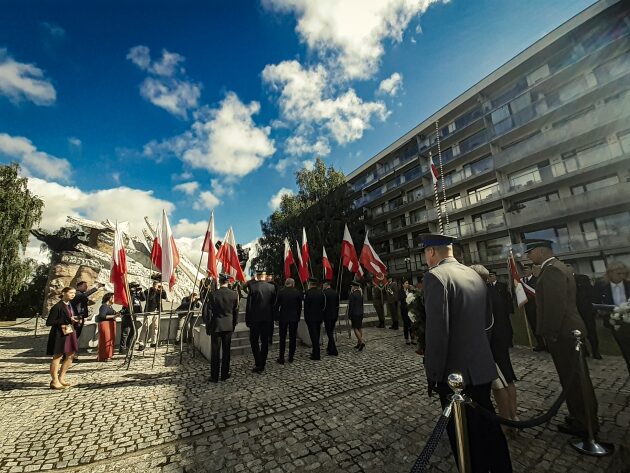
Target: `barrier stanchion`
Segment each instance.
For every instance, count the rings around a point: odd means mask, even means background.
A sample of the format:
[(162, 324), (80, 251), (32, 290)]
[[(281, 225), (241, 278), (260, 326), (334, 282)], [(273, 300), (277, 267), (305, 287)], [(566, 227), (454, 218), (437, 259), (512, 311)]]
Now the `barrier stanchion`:
[(593, 456), (605, 456), (611, 454), (614, 450), (614, 445), (602, 442), (598, 442), (595, 438), (594, 420), (591, 415), (591, 410), (588, 405), (587, 400), (591, 394), (586, 383), (587, 376), (585, 370), (586, 363), (584, 358), (582, 334), (579, 330), (574, 330), (573, 334), (576, 340), (576, 345), (575, 349), (578, 353), (579, 364), (578, 369), (579, 377), (583, 400), (585, 404), (585, 408), (587, 424), (587, 438), (574, 438), (569, 441), (571, 446), (581, 453)]
[(36, 319), (34, 333), (34, 337), (37, 337), (38, 322), (40, 317), (40, 315), (38, 312), (36, 315)]
[(464, 388), (463, 376), (458, 373), (453, 373), (448, 376), (448, 384), (454, 393), (452, 397), (453, 405), (453, 417), (455, 429), (458, 468), (460, 473), (471, 473), (469, 449), (468, 451), (467, 430), (466, 419), (464, 410), (467, 399), (462, 393)]

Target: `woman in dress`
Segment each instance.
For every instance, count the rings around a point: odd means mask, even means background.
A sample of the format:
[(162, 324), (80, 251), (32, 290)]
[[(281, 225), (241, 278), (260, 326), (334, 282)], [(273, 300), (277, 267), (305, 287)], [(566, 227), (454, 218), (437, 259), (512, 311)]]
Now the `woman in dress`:
[(364, 311), (363, 297), (360, 283), (353, 281), (351, 284), (351, 292), (348, 301), (348, 314), (351, 321), (351, 325), (357, 340), (357, 344), (355, 348), (361, 351), (365, 348), (365, 345), (363, 337), (362, 326)]
[(113, 302), (113, 293), (106, 293), (102, 299), (102, 303), (95, 321), (98, 323), (99, 338), (98, 345), (98, 354), (97, 361), (109, 361), (113, 358), (114, 352), (114, 347), (116, 336), (116, 318), (118, 315), (114, 310), (112, 306)]
[(50, 388), (55, 390), (66, 389), (72, 386), (67, 381), (65, 376), (72, 363), (74, 355), (78, 350), (78, 344), (76, 333), (73, 328), (73, 324), (79, 321), (70, 303), (75, 296), (76, 292), (74, 288), (64, 287), (61, 296), (62, 300), (56, 303), (50, 310), (47, 318), (46, 325), (51, 327), (47, 345), (47, 355), (52, 356), (50, 371), (51, 377)]

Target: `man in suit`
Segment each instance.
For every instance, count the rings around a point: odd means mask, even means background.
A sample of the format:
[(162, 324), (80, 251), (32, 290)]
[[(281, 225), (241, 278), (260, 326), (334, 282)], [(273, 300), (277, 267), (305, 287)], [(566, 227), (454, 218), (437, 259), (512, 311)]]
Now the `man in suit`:
[(508, 346), (512, 347), (513, 331), (510, 318), (514, 311), (512, 297), (508, 288), (507, 284), (497, 280), (496, 272), (489, 271), (487, 286), (489, 295), (491, 299), (494, 318), (493, 333), (496, 333), (502, 340), (507, 341)]
[(376, 280), (373, 281), (372, 290), (372, 294), (373, 304), (379, 320), (378, 328), (385, 328), (384, 306), (385, 302), (385, 298), (386, 282), (383, 273), (378, 272), (376, 276)]
[[(622, 303), (630, 299), (630, 281), (627, 280), (628, 276), (628, 270), (625, 264), (619, 261), (613, 261), (608, 265), (606, 273), (606, 279), (597, 283), (595, 290), (595, 302), (600, 304), (613, 305), (618, 306)], [(618, 330), (613, 329), (612, 334), (620, 348), (627, 365), (628, 371), (630, 374), (630, 324), (623, 323)], [(605, 325), (610, 328), (610, 324), (606, 320)]]
[[(75, 313), (75, 316), (78, 321), (74, 326), (77, 339), (78, 340), (82, 332), (83, 327), (85, 323), (85, 320), (88, 316), (88, 306), (94, 302), (89, 300), (89, 296), (93, 294), (105, 285), (99, 282), (92, 288), (88, 290), (88, 284), (84, 281), (80, 281), (76, 286), (76, 294), (74, 298), (71, 302), (72, 307)], [(78, 362), (78, 356), (76, 353), (73, 361)]]
[[(464, 393), (488, 411), (495, 413), (490, 396), (492, 381), (498, 377), (486, 332), (486, 322), (490, 317), (491, 309), (485, 283), (474, 270), (459, 263), (453, 256), (452, 237), (433, 234), (422, 234), (421, 239), (427, 263), (431, 269), (423, 275), (426, 318), (426, 338), (425, 367), (429, 389), (438, 392), (443, 408), (449, 403), (451, 391), (447, 383), (449, 373), (460, 373), (463, 377), (465, 385)], [(512, 466), (505, 436), (499, 426), (473, 409), (466, 408), (471, 472), (512, 472)], [(450, 420), (447, 429), (454, 455), (456, 451), (454, 425)]]
[[(541, 266), (541, 271), (537, 281), (536, 290), (537, 316), (537, 333), (544, 338), (566, 395), (566, 401), (569, 413), (565, 423), (558, 426), (558, 430), (562, 432), (585, 437), (587, 432), (587, 422), (590, 417), (594, 431), (598, 432), (597, 402), (586, 363), (582, 367), (585, 374), (583, 387), (580, 382), (578, 356), (575, 349), (576, 341), (572, 331), (578, 330), (585, 334), (586, 327), (578, 312), (576, 305), (576, 289), (575, 280), (571, 271), (555, 257), (549, 240), (526, 240), (525, 252), (533, 263)], [(582, 394), (584, 388), (586, 396)]]
[(534, 274), (534, 269), (532, 265), (528, 264), (523, 265), (524, 271), (524, 275), (522, 279), (525, 286), (526, 284), (525, 290), (528, 299), (524, 306), (529, 329), (535, 338), (537, 344), (533, 347), (533, 351), (537, 352), (546, 350), (543, 337), (537, 335), (536, 314), (536, 301), (534, 292), (535, 290), (537, 278)]
[(230, 377), (231, 338), (238, 321), (239, 299), (237, 292), (228, 287), (229, 275), (225, 274), (219, 274), (219, 288), (210, 294), (204, 306), (204, 320), (206, 324), (206, 333), (211, 336), (211, 357), (210, 361), (211, 369), (210, 382), (217, 383), (219, 379), (219, 368), (222, 382)]
[(399, 287), (395, 280), (391, 279), (388, 283), (386, 287), (385, 294), (387, 310), (392, 321), (392, 325), (388, 328), (395, 330), (399, 329), (400, 312), (399, 293)]
[(326, 300), (322, 290), (318, 286), (318, 281), (314, 278), (310, 278), (308, 282), (308, 288), (304, 297), (304, 318), (307, 325), (312, 346), (312, 350), (310, 360), (320, 360), (320, 336), (321, 326), (324, 316), (324, 311)]
[(331, 282), (327, 281), (323, 283), (323, 292), (325, 300), (325, 306), (323, 315), (325, 328), (328, 340), (327, 350), (327, 354), (331, 356), (338, 356), (338, 352), (335, 341), (335, 325), (336, 325), (339, 313), (339, 295), (331, 286)]
[(600, 354), (595, 311), (593, 307), (594, 291), (590, 278), (584, 274), (577, 274), (571, 265), (566, 265), (573, 274), (576, 286), (576, 305), (580, 316), (584, 322), (587, 330), (587, 336), (590, 347), (590, 355), (595, 359), (602, 359)]
[(285, 364), (285, 356), (287, 329), (289, 334), (289, 352), (288, 359), (289, 363), (293, 362), (296, 348), (296, 339), (298, 326), (301, 315), (302, 307), (303, 293), (295, 288), (295, 282), (293, 278), (287, 278), (283, 287), (278, 294), (275, 306), (275, 317), (279, 323), (279, 356), (276, 361), (280, 364)]
[(270, 324), (273, 320), (273, 310), (276, 298), (275, 286), (265, 281), (264, 271), (258, 271), (256, 281), (250, 281), (248, 284), (248, 296), (246, 306), (246, 324), (250, 330), (250, 342), (255, 362), (255, 366), (252, 371), (259, 374), (263, 372), (265, 368), (268, 352), (269, 334)]
[(147, 340), (152, 348), (158, 343), (159, 311), (162, 306), (161, 300), (167, 300), (166, 292), (162, 290), (162, 286), (158, 281), (154, 281), (151, 288), (145, 290), (144, 295), (146, 301), (145, 308), (145, 312), (150, 313), (145, 315), (143, 321), (141, 330), (139, 336), (140, 344), (138, 349), (140, 351), (144, 350)]

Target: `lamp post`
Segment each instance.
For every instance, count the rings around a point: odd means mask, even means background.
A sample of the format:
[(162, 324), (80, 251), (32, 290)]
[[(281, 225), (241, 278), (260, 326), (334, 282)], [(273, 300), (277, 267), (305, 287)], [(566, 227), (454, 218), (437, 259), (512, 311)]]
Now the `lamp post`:
[(411, 258), (409, 257), (405, 257), (404, 259), (408, 275), (408, 279), (410, 284), (413, 285), (412, 275), (411, 264)]

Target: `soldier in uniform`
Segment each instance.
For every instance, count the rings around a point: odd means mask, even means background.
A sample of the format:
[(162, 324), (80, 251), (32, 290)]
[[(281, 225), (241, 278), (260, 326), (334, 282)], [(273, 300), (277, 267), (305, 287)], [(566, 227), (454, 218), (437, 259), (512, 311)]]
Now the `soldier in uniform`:
[(257, 271), (257, 280), (248, 282), (248, 296), (246, 306), (246, 324), (250, 331), (250, 342), (255, 362), (255, 367), (251, 370), (256, 373), (262, 373), (265, 368), (268, 352), (269, 332), (270, 324), (273, 320), (273, 313), (276, 297), (275, 287), (271, 284), (265, 281), (264, 271)]
[(327, 354), (331, 356), (337, 356), (338, 352), (335, 341), (335, 326), (337, 322), (339, 311), (339, 295), (331, 286), (331, 282), (327, 281), (323, 283), (323, 292), (325, 299), (325, 307), (323, 316), (324, 318), (324, 324), (328, 340), (327, 350)]
[(386, 286), (385, 295), (386, 300), (387, 310), (392, 321), (392, 325), (388, 329), (399, 330), (400, 309), (399, 294), (399, 289), (398, 285), (395, 280), (391, 279)]
[(293, 362), (296, 348), (297, 329), (301, 315), (302, 307), (303, 293), (295, 288), (295, 282), (293, 278), (287, 278), (283, 287), (278, 293), (275, 308), (275, 318), (279, 323), (279, 356), (276, 361), (280, 364), (285, 364), (285, 356), (287, 329), (289, 334), (289, 352), (288, 359), (289, 363)]
[(383, 274), (379, 272), (376, 276), (376, 281), (373, 281), (372, 291), (372, 295), (373, 303), (375, 309), (379, 320), (378, 328), (385, 328), (384, 306), (385, 302), (385, 297), (386, 283), (385, 278)]
[(216, 383), (219, 379), (219, 369), (221, 381), (227, 380), (230, 376), (231, 337), (238, 322), (239, 300), (237, 292), (228, 287), (229, 278), (228, 274), (219, 274), (219, 288), (210, 294), (207, 302), (204, 306), (204, 320), (206, 324), (206, 332), (211, 338), (211, 357), (210, 361), (211, 369), (210, 382)]
[(586, 329), (576, 307), (576, 285), (572, 272), (561, 262), (555, 258), (552, 248), (552, 242), (548, 240), (526, 240), (526, 254), (533, 263), (541, 265), (541, 269), (536, 286), (537, 322), (537, 333), (544, 338), (559, 376), (561, 385), (566, 394), (566, 401), (569, 412), (564, 424), (557, 426), (560, 432), (586, 437), (588, 415), (592, 421), (594, 432), (598, 432), (597, 402), (588, 370), (588, 366), (584, 364), (586, 400), (582, 394), (583, 390), (577, 371), (579, 366), (573, 331), (578, 329), (586, 336)]
[[(460, 373), (463, 377), (465, 385), (464, 393), (488, 411), (495, 413), (490, 396), (492, 381), (498, 377), (486, 332), (491, 309), (485, 284), (475, 271), (459, 263), (453, 256), (452, 237), (432, 234), (422, 234), (421, 239), (427, 263), (431, 269), (423, 277), (426, 317), (426, 343), (425, 366), (429, 390), (438, 392), (443, 408), (448, 404), (451, 391), (447, 383), (449, 373)], [(511, 472), (512, 468), (507, 442), (502, 431), (498, 425), (473, 409), (466, 408), (471, 467), (471, 472)], [(447, 427), (452, 449), (456, 452), (454, 427), (452, 419)]]
[(311, 277), (308, 281), (308, 288), (304, 297), (304, 318), (307, 325), (312, 346), (311, 360), (320, 360), (320, 336), (321, 326), (324, 316), (324, 311), (326, 300), (323, 292), (318, 286), (318, 280)]

